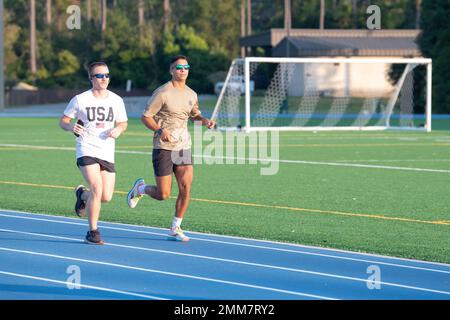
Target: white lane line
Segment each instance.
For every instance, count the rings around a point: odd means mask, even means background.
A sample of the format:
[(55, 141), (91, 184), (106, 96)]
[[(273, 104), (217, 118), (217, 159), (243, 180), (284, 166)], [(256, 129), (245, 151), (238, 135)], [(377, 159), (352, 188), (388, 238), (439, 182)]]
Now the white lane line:
[[(450, 268), (450, 264), (428, 261), (389, 256), (371, 253), (367, 253), (355, 252), (341, 249), (311, 246), (293, 243), (288, 243), (276, 241), (255, 239), (236, 236), (214, 234), (208, 233), (204, 233), (193, 231), (189, 231), (189, 233), (209, 237), (221, 238), (241, 241), (252, 242), (275, 245), (287, 246), (295, 248), (318, 250), (326, 252), (339, 253), (361, 256), (400, 261), (408, 263), (417, 263), (441, 267)], [(271, 250), (276, 250), (296, 253), (314, 254), (316, 253), (305, 252), (279, 248), (244, 244), (233, 242), (216, 240), (201, 238), (195, 238), (195, 240), (220, 243), (241, 246), (245, 246)], [(41, 213), (35, 213), (13, 210), (6, 210), (0, 208), (0, 212), (9, 213), (17, 213), (32, 216), (42, 216), (58, 220), (49, 220), (55, 222), (62, 221), (63, 219), (75, 221), (80, 221), (80, 218), (45, 214)], [(137, 225), (115, 222), (101, 221), (102, 225), (106, 224), (145, 229), (150, 230), (155, 230), (167, 231), (167, 228), (155, 227), (141, 225)], [(147, 232), (134, 229), (116, 229), (121, 230), (145, 234), (145, 233), (164, 236), (166, 234), (162, 234), (153, 232)], [(374, 263), (373, 262), (379, 263), (379, 261), (374, 261), (358, 259), (354, 259), (358, 261)], [(447, 271), (423, 268), (421, 269), (425, 270), (434, 271), (447, 273)], [(324, 256), (337, 258), (350, 259), (353, 259), (340, 256), (324, 255)], [(15, 215), (5, 215), (8, 217), (18, 217)], [(410, 267), (407, 265), (397, 265), (401, 267)], [(104, 227), (114, 229), (113, 227)], [(321, 254), (316, 254), (320, 256)]]
[[(318, 256), (328, 258), (373, 264), (384, 265), (394, 267), (441, 273), (450, 274), (450, 271), (407, 265), (386, 262), (375, 260), (370, 260), (357, 258), (343, 257), (343, 256), (320, 253), (295, 250), (286, 249), (255, 245), (208, 239), (194, 237), (190, 237), (191, 239), (201, 241), (230, 245), (246, 247), (260, 249), (291, 253)], [(12, 218), (31, 220), (48, 222), (73, 225), (86, 226), (86, 223), (81, 223), (38, 218), (32, 217), (27, 217), (3, 214), (0, 213), (1, 216)], [(168, 235), (162, 233), (138, 230), (106, 226), (102, 225), (101, 228), (106, 229), (136, 233), (154, 235), (165, 237)], [(393, 258), (381, 256), (379, 258), (396, 260), (398, 258)], [(411, 260), (411, 262), (428, 263), (430, 262)], [(169, 251), (168, 253), (176, 254), (176, 252)], [(348, 253), (353, 254), (350, 252), (343, 252)], [(0, 229), (1, 231), (6, 229)], [(448, 265), (442, 265), (449, 267)]]
[[(105, 292), (114, 293), (131, 296), (155, 300), (169, 300), (160, 297), (140, 294), (135, 293), (131, 292), (102, 287), (95, 286), (83, 284), (77, 284), (82, 288), (96, 290)], [(74, 284), (72, 282), (62, 281), (46, 278), (22, 274), (3, 271), (0, 270), (0, 274), (4, 275), (35, 280), (48, 282), (58, 284), (69, 286)], [(97, 297), (100, 298), (102, 297)]]
[[(276, 269), (278, 270), (294, 272), (326, 277), (336, 278), (342, 280), (346, 280), (367, 283), (369, 279), (364, 279), (328, 273), (318, 272), (309, 270), (289, 268), (269, 265), (246, 262), (228, 259), (218, 258), (207, 256), (203, 256), (191, 254), (180, 253), (169, 251), (154, 249), (132, 246), (110, 243), (105, 244), (107, 245), (122, 248), (170, 254), (195, 258), (211, 260), (252, 266), (264, 268)], [(421, 287), (411, 286), (388, 282), (378, 282), (381, 284), (394, 287), (442, 294), (450, 295), (450, 292), (431, 289)], [(81, 241), (80, 239), (56, 236), (12, 230), (4, 229), (0, 229), (0, 231), (15, 233), (20, 234), (64, 240)], [(0, 246), (0, 250), (5, 249)]]
[(43, 256), (53, 258), (87, 263), (99, 265), (119, 268), (136, 271), (140, 271), (159, 274), (204, 281), (230, 285), (275, 292), (318, 299), (333, 300), (337, 299), (328, 297), (280, 289), (262, 286), (248, 284), (239, 282), (229, 281), (212, 278), (196, 276), (153, 269), (125, 265), (85, 259), (78, 258), (31, 251), (14, 249), (2, 247), (0, 247), (0, 250), (11, 252), (28, 254), (31, 255)]
[[(350, 167), (356, 168), (375, 169), (422, 172), (437, 173), (450, 173), (450, 170), (421, 168), (405, 167), (392, 166), (372, 165), (352, 163), (334, 162), (309, 161), (297, 160), (268, 159), (262, 158), (249, 158), (221, 156), (220, 159), (225, 160), (235, 160), (240, 161), (256, 162), (269, 163), (273, 162), (295, 164), (318, 165), (327, 166)], [(76, 148), (64, 147), (39, 146), (15, 144), (0, 144), (0, 147), (15, 147), (42, 150), (54, 150), (75, 151)], [(148, 152), (124, 150), (116, 150), (116, 153), (125, 154), (151, 155), (153, 153)], [(193, 158), (214, 159), (218, 159), (216, 156), (198, 155), (193, 154)]]

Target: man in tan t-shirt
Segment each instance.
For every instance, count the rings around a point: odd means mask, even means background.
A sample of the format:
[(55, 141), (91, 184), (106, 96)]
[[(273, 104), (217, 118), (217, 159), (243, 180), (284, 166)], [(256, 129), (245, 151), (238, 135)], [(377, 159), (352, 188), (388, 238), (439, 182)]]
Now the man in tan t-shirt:
[(181, 55), (173, 58), (170, 65), (171, 80), (162, 86), (155, 90), (144, 111), (141, 120), (147, 128), (154, 131), (153, 142), (153, 152), (152, 156), (156, 185), (146, 185), (142, 177), (136, 180), (127, 197), (127, 201), (130, 208), (135, 208), (139, 200), (146, 194), (157, 200), (164, 200), (168, 198), (171, 192), (172, 178), (172, 173), (174, 173), (178, 184), (179, 192), (176, 202), (175, 213), (169, 233), (169, 240), (189, 241), (188, 237), (184, 234), (181, 228), (181, 222), (189, 204), (191, 186), (193, 178), (193, 171), (191, 149), (191, 139), (187, 127), (187, 120), (198, 121), (209, 128), (214, 128), (215, 122), (203, 117), (198, 106), (198, 98), (196, 93), (185, 84), (189, 73), (189, 66), (187, 57)]

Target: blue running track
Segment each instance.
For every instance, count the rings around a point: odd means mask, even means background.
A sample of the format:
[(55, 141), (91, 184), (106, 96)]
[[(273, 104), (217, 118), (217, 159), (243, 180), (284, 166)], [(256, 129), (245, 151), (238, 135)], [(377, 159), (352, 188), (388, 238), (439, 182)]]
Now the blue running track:
[(167, 229), (104, 222), (100, 222), (99, 227), (106, 244), (102, 246), (88, 245), (83, 242), (87, 229), (87, 222), (82, 219), (0, 210), (0, 300), (36, 299), (41, 300), (115, 299), (188, 300), (247, 300), (360, 299), (364, 300), (381, 299), (417, 299), (450, 300), (450, 265), (289, 244), (198, 233), (186, 231), (192, 241), (185, 243), (166, 240)]

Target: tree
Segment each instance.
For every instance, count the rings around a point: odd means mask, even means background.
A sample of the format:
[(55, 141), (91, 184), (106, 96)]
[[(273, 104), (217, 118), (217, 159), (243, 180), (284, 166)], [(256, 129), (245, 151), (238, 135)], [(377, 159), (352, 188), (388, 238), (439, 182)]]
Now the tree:
[[(245, 0), (241, 0), (241, 8), (240, 15), (241, 19), (240, 28), (240, 35), (241, 37), (245, 37), (246, 35), (246, 27), (245, 23), (246, 19), (245, 8), (246, 8), (245, 4)], [(240, 53), (241, 57), (245, 57), (245, 50), (246, 50), (243, 46)]]
[(325, 25), (325, 0), (321, 0), (320, 3), (320, 20), (319, 27), (320, 29), (324, 29)]
[[(239, 46), (238, 41), (240, 33), (240, 10), (241, 0), (220, 1), (202, 0), (189, 0), (189, 5), (184, 7), (183, 11), (180, 12), (181, 19), (175, 23), (175, 29), (179, 28), (183, 24), (192, 27), (197, 35), (198, 35), (206, 41), (212, 51), (226, 53), (230, 59), (239, 56)], [(182, 9), (177, 8), (177, 12)]]
[(51, 25), (52, 21), (52, 0), (46, 0), (46, 21), (47, 25)]
[(416, 29), (420, 29), (421, 11), (421, 0), (417, 0), (415, 1), (416, 5), (416, 16), (415, 27)]
[(170, 21), (171, 11), (170, 0), (164, 0), (163, 5), (164, 14), (163, 15), (163, 24), (164, 28), (163, 29), (164, 31), (168, 31), (170, 27)]
[(450, 82), (447, 80), (450, 73), (450, 64), (447, 62), (450, 55), (450, 25), (447, 18), (450, 16), (450, 3), (446, 0), (422, 0), (422, 7), (421, 24), (423, 32), (417, 41), (423, 53), (426, 57), (432, 58), (433, 62), (433, 80), (432, 82), (433, 112), (444, 113), (450, 112)]
[(106, 30), (107, 26), (107, 5), (106, 0), (101, 0), (101, 30), (103, 34)]
[[(264, 0), (136, 0), (94, 0), (79, 1), (69, 0), (4, 0), (6, 10), (10, 16), (5, 21), (5, 43), (9, 41), (5, 54), (7, 73), (9, 79), (31, 81), (42, 87), (60, 86), (85, 88), (86, 84), (86, 65), (93, 60), (105, 60), (110, 63), (113, 75), (111, 86), (124, 87), (127, 79), (132, 79), (135, 88), (154, 88), (167, 78), (167, 63), (171, 55), (181, 53), (187, 54), (193, 63), (191, 83), (199, 92), (212, 91), (212, 81), (210, 75), (226, 71), (231, 60), (239, 55), (239, 38), (241, 31), (240, 10), (251, 12), (253, 20), (248, 19), (243, 27), (254, 34), (266, 31), (271, 28), (284, 28), (284, 1)], [(319, 11), (325, 12), (323, 23), (327, 28), (365, 28), (367, 16), (365, 10), (370, 2), (381, 6), (383, 14), (382, 28), (414, 28), (418, 11), (416, 7), (420, 0), (387, 0), (383, 1), (355, 0), (309, 0), (291, 1), (292, 28), (318, 28)], [(82, 29), (68, 31), (66, 27), (66, 7), (77, 2), (82, 8)], [(31, 3), (35, 6), (34, 17), (31, 13)], [(62, 67), (65, 63), (69, 64), (68, 68)], [(325, 4), (329, 10), (325, 11)]]
[(19, 59), (14, 50), (14, 47), (16, 44), (20, 35), (21, 28), (16, 24), (11, 21), (11, 14), (8, 10), (4, 10), (4, 62), (6, 78), (6, 85), (11, 85), (11, 82), (17, 81), (17, 70)]
[[(320, 1), (314, 0), (303, 0), (301, 1), (293, 1), (292, 6), (292, 16), (294, 17), (292, 23), (293, 28), (310, 28), (317, 29), (319, 24), (318, 21), (319, 20), (318, 13), (321, 10), (320, 5)], [(328, 20), (329, 16), (325, 15), (324, 24), (329, 25)]]
[(92, 4), (91, 0), (87, 0), (86, 3), (87, 19), (89, 22), (92, 18)]
[(247, 17), (248, 15), (247, 22), (247, 34), (250, 35), (252, 34), (252, 2), (251, 0), (247, 0)]
[(58, 62), (58, 68), (54, 73), (55, 76), (58, 77), (66, 76), (75, 74), (79, 69), (80, 65), (78, 59), (69, 51), (64, 49), (59, 52), (57, 56), (59, 64)]
[[(352, 0), (352, 20), (353, 22), (352, 27), (355, 28), (356, 28), (357, 24), (357, 0)], [(334, 6), (333, 10), (335, 8), (335, 4)]]
[[(252, 33), (259, 33), (267, 30), (271, 28), (284, 28), (284, 1), (260, 0), (253, 0), (251, 9), (253, 17), (252, 22)], [(293, 1), (291, 5), (292, 5), (292, 11), (297, 1)], [(294, 12), (291, 16), (295, 16)]]
[(31, 0), (29, 1), (30, 11), (30, 16), (29, 20), (30, 24), (30, 70), (32, 75), (35, 75), (37, 71), (36, 45), (36, 5), (35, 0)]
[(140, 34), (140, 39), (144, 38), (143, 37), (143, 31), (145, 23), (145, 16), (144, 18), (145, 11), (144, 2), (143, 0), (139, 0), (138, 5), (138, 22)]

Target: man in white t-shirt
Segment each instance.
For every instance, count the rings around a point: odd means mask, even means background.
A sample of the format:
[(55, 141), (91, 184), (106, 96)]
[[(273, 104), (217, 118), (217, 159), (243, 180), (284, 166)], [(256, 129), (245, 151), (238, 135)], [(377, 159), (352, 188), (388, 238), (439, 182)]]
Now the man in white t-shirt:
[[(122, 98), (107, 89), (110, 79), (109, 69), (104, 62), (94, 62), (89, 67), (89, 78), (92, 84), (92, 88), (72, 98), (65, 110), (59, 124), (63, 130), (72, 132), (76, 135), (76, 151), (77, 165), (88, 184), (89, 190), (80, 184), (75, 190), (76, 199), (75, 210), (76, 214), (81, 217), (85, 215), (85, 209), (88, 214), (89, 230), (86, 236), (86, 242), (92, 244), (104, 244), (97, 226), (102, 202), (109, 202), (113, 196), (115, 181), (115, 169), (114, 165), (115, 141), (126, 129), (128, 120), (124, 103)], [(76, 118), (77, 122), (71, 121)]]

